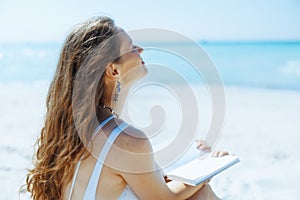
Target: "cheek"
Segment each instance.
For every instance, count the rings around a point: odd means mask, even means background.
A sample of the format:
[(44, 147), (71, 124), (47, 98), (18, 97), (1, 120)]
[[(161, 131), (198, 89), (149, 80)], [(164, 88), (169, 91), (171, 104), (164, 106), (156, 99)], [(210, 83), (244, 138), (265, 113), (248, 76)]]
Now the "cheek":
[(130, 56), (128, 56), (124, 58), (123, 62), (123, 66), (126, 68), (132, 69), (133, 68), (137, 67), (141, 65), (141, 61), (139, 57), (140, 56), (134, 55)]
[(138, 56), (138, 59), (134, 58), (135, 59), (129, 59), (124, 62), (122, 68), (122, 75), (127, 81), (127, 77), (130, 81), (133, 81), (142, 77), (146, 75), (147, 73), (147, 72), (146, 68), (142, 66), (140, 58)]

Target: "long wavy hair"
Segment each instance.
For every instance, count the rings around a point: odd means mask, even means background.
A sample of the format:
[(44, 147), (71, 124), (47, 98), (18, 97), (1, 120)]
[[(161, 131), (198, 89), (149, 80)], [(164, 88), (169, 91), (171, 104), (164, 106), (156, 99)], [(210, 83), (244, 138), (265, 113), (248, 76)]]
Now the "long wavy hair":
[[(104, 92), (104, 88), (103, 73), (107, 64), (114, 61), (118, 56), (120, 49), (120, 44), (115, 40), (108, 42), (108, 39), (120, 32), (120, 29), (114, 24), (113, 20), (107, 17), (97, 17), (83, 23), (77, 27), (69, 34), (62, 48), (54, 78), (51, 82), (46, 101), (47, 112), (45, 118), (45, 123), (35, 145), (36, 151), (33, 161), (34, 169), (29, 169), (26, 178), (27, 191), (31, 193), (31, 198), (40, 200), (51, 199), (62, 199), (64, 190), (67, 183), (71, 181), (77, 163), (82, 157), (86, 158), (90, 155), (84, 145), (84, 139), (88, 140), (97, 123), (89, 114), (95, 111), (101, 104)], [(96, 91), (94, 97), (83, 95), (84, 91)], [(76, 77), (78, 81), (78, 70), (84, 71), (79, 78), (83, 82), (75, 83)], [(76, 93), (74, 93), (74, 85), (81, 84)], [(83, 100), (74, 103), (74, 98)], [(78, 108), (76, 112), (74, 110), (74, 105)], [(87, 134), (80, 136), (79, 132)], [(93, 105), (86, 104), (94, 101)]]

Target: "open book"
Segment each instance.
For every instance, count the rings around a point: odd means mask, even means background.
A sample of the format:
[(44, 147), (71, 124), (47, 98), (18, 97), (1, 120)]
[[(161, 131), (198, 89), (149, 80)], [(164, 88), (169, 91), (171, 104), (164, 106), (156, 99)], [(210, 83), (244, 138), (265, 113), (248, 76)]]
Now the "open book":
[[(189, 152), (188, 155), (183, 156), (179, 161), (179, 165), (177, 161), (166, 169), (164, 171), (168, 179), (180, 181), (189, 185), (195, 186), (209, 179), (233, 165), (239, 162), (239, 157), (232, 155), (228, 155), (220, 157), (212, 157), (210, 152), (206, 157), (202, 158), (204, 159), (199, 158), (199, 150), (196, 149)], [(198, 150), (198, 154), (192, 153)], [(185, 162), (187, 164), (181, 164)]]

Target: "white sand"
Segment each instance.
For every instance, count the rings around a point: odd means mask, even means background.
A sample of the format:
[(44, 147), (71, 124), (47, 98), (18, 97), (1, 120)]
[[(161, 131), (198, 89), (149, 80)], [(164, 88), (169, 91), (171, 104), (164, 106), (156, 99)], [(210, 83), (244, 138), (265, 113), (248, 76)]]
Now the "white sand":
[[(227, 110), (226, 121), (221, 139), (217, 147), (238, 154), (242, 162), (214, 178), (211, 183), (219, 197), (232, 195), (232, 199), (299, 199), (300, 191), (297, 184), (300, 177), (299, 145), (300, 133), (300, 92), (276, 90), (254, 89), (227, 87), (226, 91), (227, 101)], [(0, 83), (0, 94), (1, 98), (0, 111), (0, 185), (1, 189), (0, 199), (18, 199), (18, 190), (25, 177), (25, 168), (30, 166), (30, 162), (33, 152), (33, 145), (42, 125), (45, 111), (45, 101), (47, 90), (47, 83), (37, 82), (33, 84), (13, 83)], [(29, 199), (23, 193), (22, 199)]]
[(241, 197), (233, 199), (299, 199), (300, 195), (297, 183), (300, 177), (299, 143), (300, 135), (300, 92), (249, 89), (227, 88), (227, 116), (222, 138), (219, 143), (219, 147), (234, 152), (240, 156), (241, 163), (233, 169), (228, 171), (226, 175), (215, 178), (213, 184), (221, 194), (231, 194)]

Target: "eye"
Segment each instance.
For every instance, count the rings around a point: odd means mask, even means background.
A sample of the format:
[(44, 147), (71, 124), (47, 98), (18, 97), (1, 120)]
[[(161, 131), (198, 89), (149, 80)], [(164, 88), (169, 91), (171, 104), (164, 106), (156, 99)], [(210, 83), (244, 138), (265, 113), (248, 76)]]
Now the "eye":
[(137, 53), (139, 49), (138, 46), (133, 45), (132, 49), (132, 53)]

